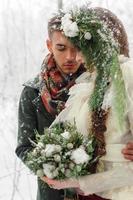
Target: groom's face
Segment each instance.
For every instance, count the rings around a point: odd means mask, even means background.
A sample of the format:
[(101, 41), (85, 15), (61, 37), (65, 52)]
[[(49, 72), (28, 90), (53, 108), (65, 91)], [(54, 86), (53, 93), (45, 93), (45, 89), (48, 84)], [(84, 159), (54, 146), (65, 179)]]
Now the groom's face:
[(75, 73), (78, 69), (80, 65), (83, 61), (82, 59), (83, 59), (78, 49), (66, 38), (62, 32), (58, 31), (54, 31), (51, 36), (51, 38), (47, 40), (47, 46), (49, 50), (53, 55), (58, 68), (64, 73), (67, 74)]

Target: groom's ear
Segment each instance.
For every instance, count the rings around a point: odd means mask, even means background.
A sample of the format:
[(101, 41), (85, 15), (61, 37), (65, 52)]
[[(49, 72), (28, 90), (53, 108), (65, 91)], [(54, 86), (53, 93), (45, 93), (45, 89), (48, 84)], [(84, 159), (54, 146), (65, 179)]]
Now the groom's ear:
[(52, 41), (49, 39), (47, 39), (46, 42), (47, 47), (51, 54), (52, 52), (53, 54), (52, 45)]

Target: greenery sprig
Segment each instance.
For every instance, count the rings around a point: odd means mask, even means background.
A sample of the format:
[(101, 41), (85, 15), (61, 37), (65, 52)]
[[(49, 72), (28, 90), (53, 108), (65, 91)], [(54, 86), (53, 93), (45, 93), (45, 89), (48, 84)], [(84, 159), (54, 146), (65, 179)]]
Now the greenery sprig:
[[(119, 51), (119, 47), (118, 43), (114, 39), (114, 37), (111, 31), (108, 27), (106, 23), (102, 21), (96, 13), (98, 11), (91, 9), (87, 10), (86, 8), (82, 8), (75, 11), (71, 11), (71, 20), (73, 23), (76, 22), (77, 27), (75, 26), (76, 31), (75, 34), (69, 34), (70, 29), (69, 32), (64, 29), (64, 34), (68, 33), (67, 34), (70, 41), (80, 49), (84, 56), (86, 61), (86, 66), (89, 71), (96, 70), (97, 75), (96, 77), (94, 90), (89, 101), (89, 106), (93, 112), (97, 111), (101, 109), (104, 97), (110, 83), (111, 81), (115, 86), (115, 91), (116, 89), (114, 100), (115, 107), (117, 114), (119, 123), (122, 124), (124, 118), (125, 102), (125, 90), (124, 83), (120, 67), (118, 60)], [(86, 35), (91, 36), (87, 38)]]
[[(117, 44), (112, 36), (111, 31), (108, 29), (106, 24), (102, 22), (96, 14), (96, 11), (92, 10), (87, 11), (79, 10), (76, 15), (72, 14), (72, 16), (75, 16), (73, 20), (76, 21), (79, 30), (79, 34), (75, 37), (70, 37), (71, 42), (77, 45), (78, 47), (82, 52), (85, 58), (87, 67), (90, 71), (95, 69), (96, 67), (97, 74), (94, 91), (92, 95), (89, 103), (92, 110), (93, 111), (99, 109), (101, 106), (103, 101), (104, 95), (108, 87), (109, 80), (110, 74), (110, 70), (112, 66), (114, 56), (118, 56), (119, 49)], [(88, 41), (85, 37), (86, 33), (90, 33), (91, 37)]]

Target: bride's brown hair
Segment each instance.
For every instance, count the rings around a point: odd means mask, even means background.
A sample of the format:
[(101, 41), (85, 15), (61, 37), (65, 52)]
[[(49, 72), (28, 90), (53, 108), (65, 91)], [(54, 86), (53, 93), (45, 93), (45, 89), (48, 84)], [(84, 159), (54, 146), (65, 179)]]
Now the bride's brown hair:
[(120, 49), (120, 54), (122, 54), (127, 57), (129, 57), (129, 47), (127, 34), (125, 30), (124, 26), (120, 19), (113, 13), (109, 10), (101, 7), (97, 7), (93, 8), (90, 9), (94, 9), (92, 10), (96, 11), (97, 15), (102, 21), (106, 23), (107, 26), (111, 31), (113, 35), (115, 40), (118, 42)]
[[(117, 42), (119, 46), (120, 54), (122, 54), (127, 57), (129, 57), (129, 48), (127, 35), (124, 27), (122, 23), (114, 13), (107, 9), (99, 7), (94, 7), (96, 8), (90, 8), (90, 10), (92, 10), (96, 11), (96, 15), (105, 23), (112, 33), (116, 42)], [(98, 145), (95, 152), (97, 156), (98, 155), (103, 155), (106, 153), (105, 148), (105, 143), (104, 132), (107, 130), (106, 123), (108, 117), (109, 111), (110, 110), (106, 111), (101, 108), (92, 112), (92, 131), (97, 139)], [(96, 168), (95, 168), (96, 166), (95, 165), (92, 171), (95, 172)]]

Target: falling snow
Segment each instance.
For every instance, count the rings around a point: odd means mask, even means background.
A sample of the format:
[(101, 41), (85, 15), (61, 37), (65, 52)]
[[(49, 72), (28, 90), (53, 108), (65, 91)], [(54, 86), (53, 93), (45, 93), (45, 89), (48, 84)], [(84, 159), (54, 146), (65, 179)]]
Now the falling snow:
[[(57, 10), (57, 0), (50, 1), (48, 0), (25, 0), (27, 1), (19, 0), (0, 0), (0, 30), (1, 34), (0, 41), (0, 113), (0, 183), (0, 200), (36, 200), (36, 177), (32, 175), (26, 167), (19, 160), (14, 153), (17, 140), (17, 114), (18, 102), (23, 83), (36, 75), (40, 69), (41, 63), (47, 52), (45, 42), (47, 35), (47, 22), (52, 13)], [(128, 34), (131, 54), (133, 57), (133, 13), (133, 0), (91, 0), (89, 5), (96, 6), (100, 6), (105, 7), (113, 11), (123, 22)], [(63, 0), (66, 9), (77, 4), (77, 0)], [(77, 5), (89, 2), (86, 0), (80, 0)], [(25, 124), (20, 124), (22, 128)]]

